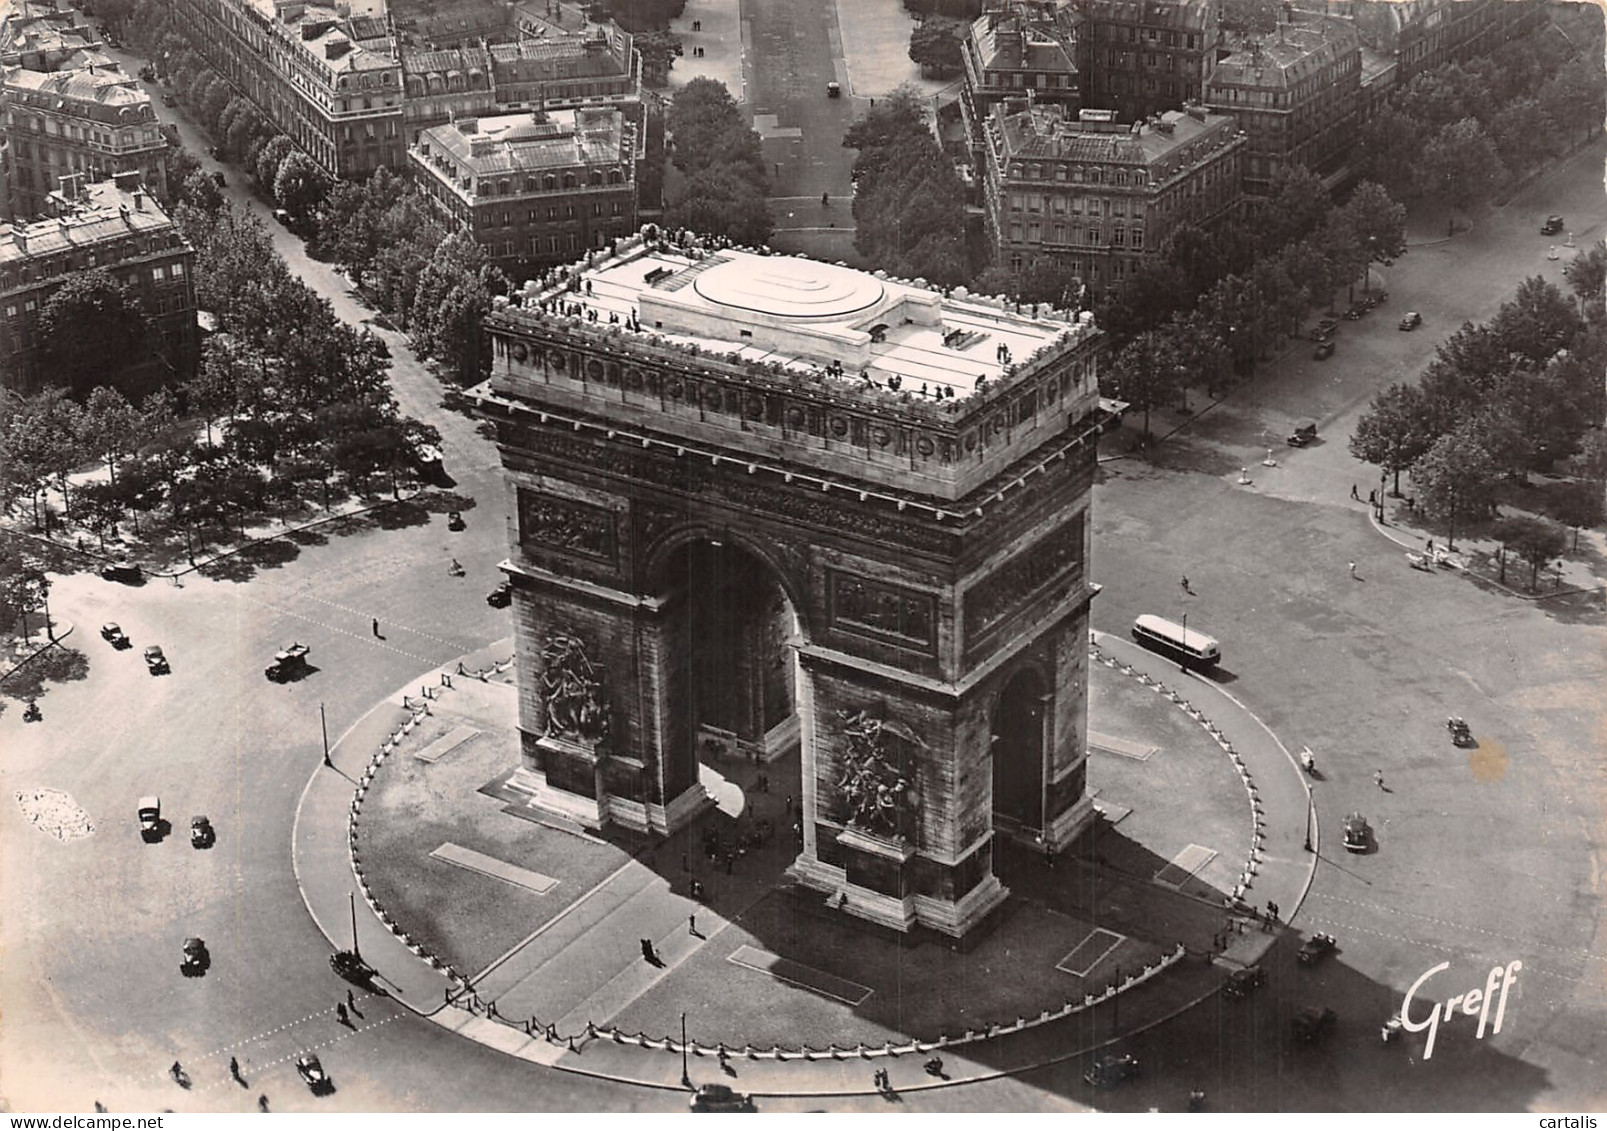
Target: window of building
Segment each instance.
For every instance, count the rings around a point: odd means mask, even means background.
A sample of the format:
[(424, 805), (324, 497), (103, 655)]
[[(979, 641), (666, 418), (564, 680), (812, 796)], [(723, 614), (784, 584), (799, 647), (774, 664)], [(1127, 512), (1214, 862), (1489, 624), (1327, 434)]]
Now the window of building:
[(151, 274), (153, 281), (161, 281), (165, 280), (167, 274), (165, 266), (159, 265), (152, 268)]
[(1120, 247), (1125, 247), (1126, 243), (1126, 235), (1125, 228), (1119, 224), (1113, 229), (1112, 242), (1113, 246)]
[(1132, 237), (1132, 246), (1134, 250), (1143, 250), (1144, 242), (1144, 234), (1142, 228), (1134, 228), (1131, 233)]

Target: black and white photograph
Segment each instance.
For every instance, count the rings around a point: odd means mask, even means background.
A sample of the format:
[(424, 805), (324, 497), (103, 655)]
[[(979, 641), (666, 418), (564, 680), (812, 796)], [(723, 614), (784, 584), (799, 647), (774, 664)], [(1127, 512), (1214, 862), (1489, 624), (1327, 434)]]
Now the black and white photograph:
[(226, 1117), (562, 1113), (1119, 1114), (1266, 1124), (1283, 1113), (1465, 1113), (1591, 1131), (1607, 1100), (1607, 6), (1576, 0), (0, 0), (0, 1109), (15, 1126), (203, 1126)]

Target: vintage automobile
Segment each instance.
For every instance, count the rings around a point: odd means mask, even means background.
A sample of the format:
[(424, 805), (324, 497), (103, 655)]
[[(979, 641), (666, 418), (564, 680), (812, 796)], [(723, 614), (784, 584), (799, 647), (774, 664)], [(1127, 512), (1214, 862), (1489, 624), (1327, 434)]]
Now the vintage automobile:
[(1138, 1074), (1139, 1062), (1131, 1053), (1109, 1054), (1097, 1058), (1084, 1075), (1085, 1082), (1096, 1087), (1112, 1087)]
[(1335, 342), (1331, 339), (1326, 339), (1317, 343), (1313, 353), (1314, 360), (1325, 360), (1335, 353)]
[(193, 848), (204, 849), (212, 846), (216, 840), (215, 831), (206, 815), (194, 815), (190, 821), (190, 842)]
[(1350, 852), (1366, 852), (1371, 841), (1371, 830), (1364, 816), (1359, 812), (1352, 812), (1345, 817), (1343, 828), (1343, 839), (1345, 849)]
[(363, 960), (357, 953), (341, 949), (330, 956), (330, 965), (334, 972), (343, 979), (363, 987), (371, 987), (376, 971)]
[(155, 675), (167, 674), (170, 670), (169, 664), (160, 646), (152, 645), (145, 648), (143, 654), (144, 661), (150, 674)]
[(511, 604), (511, 582), (505, 580), (486, 596), (487, 604), (494, 608), (505, 608)]
[(137, 813), (141, 838), (149, 843), (160, 840), (162, 833), (161, 805), (159, 797), (151, 795), (140, 798), (137, 803)]
[(1222, 987), (1222, 995), (1231, 999), (1238, 999), (1246, 997), (1265, 982), (1265, 974), (1260, 966), (1249, 966), (1232, 972)]
[(282, 682), (305, 673), (308, 668), (309, 647), (293, 642), (275, 654), (273, 661), (264, 669), (266, 678), (276, 682)]
[(137, 584), (141, 579), (141, 569), (137, 564), (123, 560), (119, 560), (103, 565), (100, 570), (100, 574), (103, 579), (128, 584)]
[(1337, 942), (1333, 935), (1319, 931), (1303, 942), (1297, 954), (1298, 959), (1301, 963), (1310, 964), (1326, 956), (1337, 949)]
[(1317, 437), (1317, 424), (1310, 422), (1299, 424), (1286, 439), (1286, 443), (1290, 446), (1299, 447), (1305, 447), (1314, 441)]
[(467, 527), (465, 521), (462, 517), (461, 512), (454, 510), (449, 513), (447, 525), (449, 531), (457, 532), (462, 531)]
[(1338, 330), (1338, 323), (1332, 319), (1323, 319), (1317, 323), (1310, 333), (1310, 339), (1316, 343), (1333, 337)]
[(131, 643), (118, 624), (114, 622), (108, 622), (101, 627), (101, 636), (119, 650), (131, 647)]
[(184, 940), (182, 951), (181, 973), (189, 977), (203, 976), (210, 965), (210, 956), (204, 941), (198, 937), (191, 937)]
[(1399, 330), (1408, 332), (1413, 330), (1422, 324), (1422, 317), (1420, 313), (1413, 311), (1406, 314), (1400, 321), (1398, 325)]
[(296, 1058), (296, 1070), (313, 1094), (320, 1095), (330, 1090), (330, 1081), (317, 1056), (311, 1053), (304, 1053)]
[(1330, 1007), (1308, 1006), (1298, 1011), (1292, 1021), (1292, 1031), (1295, 1039), (1304, 1043), (1316, 1043), (1334, 1028), (1337, 1023), (1337, 1014)]
[(826, 91), (829, 98), (837, 98), (841, 96), (841, 87), (839, 82), (835, 81), (828, 81), (826, 85)]
[(756, 1109), (749, 1095), (737, 1092), (725, 1084), (715, 1083), (700, 1085), (693, 1094), (689, 1102), (690, 1110), (694, 1112), (754, 1112)]
[(1447, 720), (1446, 726), (1454, 746), (1465, 747), (1474, 745), (1474, 739), (1469, 725), (1462, 718), (1453, 716)]
[(1554, 235), (1561, 232), (1564, 227), (1564, 220), (1562, 216), (1558, 215), (1549, 215), (1540, 229), (1542, 235)]

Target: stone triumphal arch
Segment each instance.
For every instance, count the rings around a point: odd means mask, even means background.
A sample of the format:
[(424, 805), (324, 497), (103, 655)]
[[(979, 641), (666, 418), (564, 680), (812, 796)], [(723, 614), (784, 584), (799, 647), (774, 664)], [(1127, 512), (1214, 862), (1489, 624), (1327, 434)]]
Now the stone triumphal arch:
[(1091, 820), (1085, 789), (1089, 507), (1096, 433), (1108, 419), (1096, 395), (1100, 334), (1085, 317), (1021, 314), (995, 300), (954, 295), (814, 261), (642, 237), (528, 286), (516, 302), (492, 314), (493, 376), (479, 391), (479, 411), (494, 421), (513, 504), (510, 561), (520, 675), (522, 764), (512, 783), (536, 805), (591, 827), (669, 834), (707, 806), (698, 759), (713, 744), (759, 760), (801, 755), (801, 847), (790, 873), (847, 913), (907, 932), (920, 925), (957, 938), (974, 930), (1006, 895), (992, 864), (999, 834), (1062, 848)]

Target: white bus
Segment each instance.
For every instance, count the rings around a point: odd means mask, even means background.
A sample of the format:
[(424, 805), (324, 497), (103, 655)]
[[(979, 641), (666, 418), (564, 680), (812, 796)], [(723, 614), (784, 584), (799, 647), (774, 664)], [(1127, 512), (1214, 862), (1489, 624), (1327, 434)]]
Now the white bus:
[(1146, 614), (1136, 618), (1131, 631), (1133, 637), (1140, 645), (1169, 656), (1187, 667), (1212, 668), (1220, 661), (1220, 646), (1216, 639), (1160, 617)]

